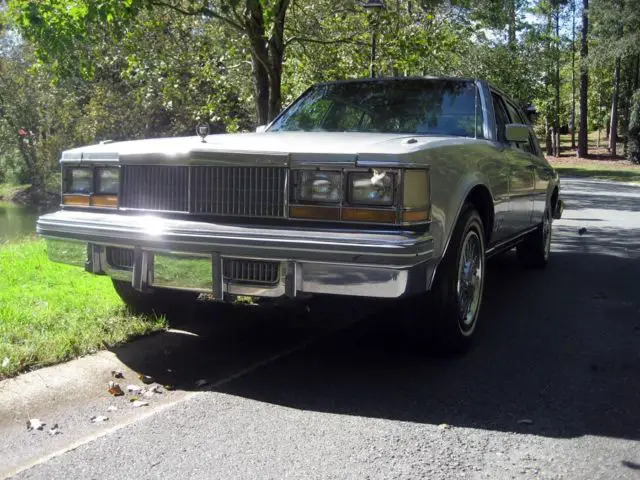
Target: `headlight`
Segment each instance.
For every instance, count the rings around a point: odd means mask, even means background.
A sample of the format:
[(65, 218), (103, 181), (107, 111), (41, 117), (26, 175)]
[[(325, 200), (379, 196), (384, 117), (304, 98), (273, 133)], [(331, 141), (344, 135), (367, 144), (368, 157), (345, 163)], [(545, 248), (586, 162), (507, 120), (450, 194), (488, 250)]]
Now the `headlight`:
[(106, 195), (117, 195), (119, 190), (119, 168), (100, 168), (96, 170), (97, 182), (95, 194)]
[(377, 205), (389, 206), (393, 205), (394, 201), (395, 183), (395, 174), (382, 170), (375, 169), (371, 172), (361, 173), (351, 173), (349, 176), (349, 203), (354, 204)]
[(67, 171), (67, 184), (65, 189), (65, 193), (78, 194), (90, 194), (93, 189), (93, 178), (92, 169), (88, 168), (72, 168)]
[(297, 202), (311, 202), (334, 203), (340, 203), (342, 196), (342, 177), (340, 172), (316, 171), (298, 171), (295, 191), (294, 195)]

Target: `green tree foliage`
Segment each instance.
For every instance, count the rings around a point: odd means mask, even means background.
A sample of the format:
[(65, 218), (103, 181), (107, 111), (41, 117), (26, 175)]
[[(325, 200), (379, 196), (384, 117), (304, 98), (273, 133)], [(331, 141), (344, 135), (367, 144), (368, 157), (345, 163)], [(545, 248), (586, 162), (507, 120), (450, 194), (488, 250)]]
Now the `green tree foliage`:
[[(246, 131), (273, 118), (277, 112), (315, 82), (368, 76), (373, 31), (379, 39), (374, 69), (382, 76), (449, 75), (485, 78), (524, 104), (533, 103), (541, 114), (539, 129), (551, 141), (551, 133), (570, 123), (575, 95), (573, 78), (586, 71), (587, 63), (573, 62), (572, 21), (580, 19), (584, 0), (387, 0), (383, 11), (367, 11), (360, 0), (49, 0), (0, 0), (0, 148), (0, 172), (16, 181), (39, 183), (56, 169), (56, 159), (61, 149), (105, 139), (117, 140), (192, 134), (195, 123), (208, 122), (214, 132)], [(616, 58), (620, 58), (619, 106), (621, 135), (631, 136), (633, 111), (631, 93), (640, 87), (640, 0), (617, 0), (616, 8), (607, 0), (592, 0), (591, 16), (594, 30), (588, 35), (590, 91), (585, 91), (584, 111), (590, 130), (610, 124)]]
[(598, 66), (608, 65), (612, 68), (612, 76), (611, 107), (609, 118), (609, 150), (615, 155), (619, 131), (625, 135), (625, 144), (628, 137), (632, 91), (637, 87), (637, 74), (639, 66), (637, 60), (640, 53), (640, 0), (593, 0), (590, 7), (591, 12), (593, 31), (590, 58), (591, 63)]
[(138, 22), (141, 15), (146, 12), (162, 15), (171, 12), (178, 15), (199, 19), (215, 20), (239, 33), (251, 58), (255, 102), (258, 122), (265, 123), (279, 112), (281, 105), (281, 91), (282, 65), (285, 51), (284, 34), (286, 16), (291, 0), (219, 0), (215, 1), (97, 0), (12, 0), (10, 4), (10, 11), (23, 34), (37, 45), (36, 52), (40, 59), (54, 66), (61, 72), (78, 71), (85, 77), (92, 77), (96, 68), (95, 57), (87, 47), (97, 38), (110, 37), (117, 42)]
[(45, 188), (46, 174), (56, 169), (56, 159), (59, 149), (71, 142), (67, 130), (75, 120), (68, 107), (73, 103), (73, 94), (55, 87), (45, 69), (33, 67), (35, 58), (29, 47), (19, 43), (13, 35), (6, 33), (0, 41), (0, 153), (0, 170), (3, 181), (12, 181), (18, 183), (30, 183), (39, 189)]

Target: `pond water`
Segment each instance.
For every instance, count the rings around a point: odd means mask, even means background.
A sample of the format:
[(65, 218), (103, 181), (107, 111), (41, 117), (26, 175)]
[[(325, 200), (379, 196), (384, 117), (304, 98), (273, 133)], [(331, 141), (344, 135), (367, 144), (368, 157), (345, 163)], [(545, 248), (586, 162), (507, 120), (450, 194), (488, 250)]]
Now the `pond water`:
[(10, 203), (0, 202), (0, 243), (9, 240), (14, 240), (23, 237), (35, 234), (35, 230), (37, 217), (41, 214), (37, 208), (20, 206)]

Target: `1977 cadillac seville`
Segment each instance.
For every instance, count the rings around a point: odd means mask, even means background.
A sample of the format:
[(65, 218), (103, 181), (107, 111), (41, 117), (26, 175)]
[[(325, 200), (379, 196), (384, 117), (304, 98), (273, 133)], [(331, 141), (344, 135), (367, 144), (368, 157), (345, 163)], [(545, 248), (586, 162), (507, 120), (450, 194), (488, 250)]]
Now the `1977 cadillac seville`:
[(119, 295), (134, 309), (154, 308), (170, 302), (193, 301), (202, 291), (221, 301), (237, 295), (272, 297), (312, 294), (415, 298), (416, 308), (412, 315), (417, 332), (443, 351), (461, 351), (468, 347), (475, 331), (482, 298), (487, 257), (514, 247), (523, 266), (543, 268), (549, 260), (552, 219), (562, 215), (558, 176), (543, 157), (537, 139), (524, 114), (505, 94), (481, 80), (446, 78), (393, 78), (333, 82), (312, 86), (270, 124), (254, 133), (214, 135), (107, 143), (68, 150), (62, 154), (62, 210), (38, 218), (37, 232), (46, 239), (51, 260), (78, 265), (93, 273), (110, 276)]

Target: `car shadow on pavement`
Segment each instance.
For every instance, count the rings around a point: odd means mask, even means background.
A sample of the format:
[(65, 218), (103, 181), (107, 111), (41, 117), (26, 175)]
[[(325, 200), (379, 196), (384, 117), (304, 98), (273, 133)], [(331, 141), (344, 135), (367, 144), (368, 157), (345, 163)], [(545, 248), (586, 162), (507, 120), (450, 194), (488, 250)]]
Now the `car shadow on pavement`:
[[(476, 346), (463, 357), (437, 358), (414, 349), (398, 324), (399, 316), (429, 316), (429, 312), (413, 310), (407, 302), (376, 302), (352, 299), (321, 299), (311, 304), (311, 311), (248, 310), (219, 317), (218, 321), (199, 321), (191, 328), (198, 336), (174, 333), (175, 341), (165, 352), (145, 359), (140, 353), (118, 354), (131, 367), (183, 389), (194, 389), (198, 377), (209, 380), (209, 390), (303, 410), (432, 424), (524, 433), (563, 438), (593, 435), (640, 440), (640, 305), (638, 280), (640, 271), (640, 229), (591, 228), (582, 236), (571, 226), (557, 222), (552, 261), (545, 271), (520, 270), (513, 251), (490, 261)], [(283, 350), (287, 354), (224, 383), (215, 382)], [(298, 346), (307, 339), (316, 339), (304, 347), (290, 352), (286, 348)], [(367, 319), (350, 325), (349, 321), (363, 316)], [(576, 197), (572, 208), (580, 208)], [(199, 316), (213, 316), (204, 310)]]

